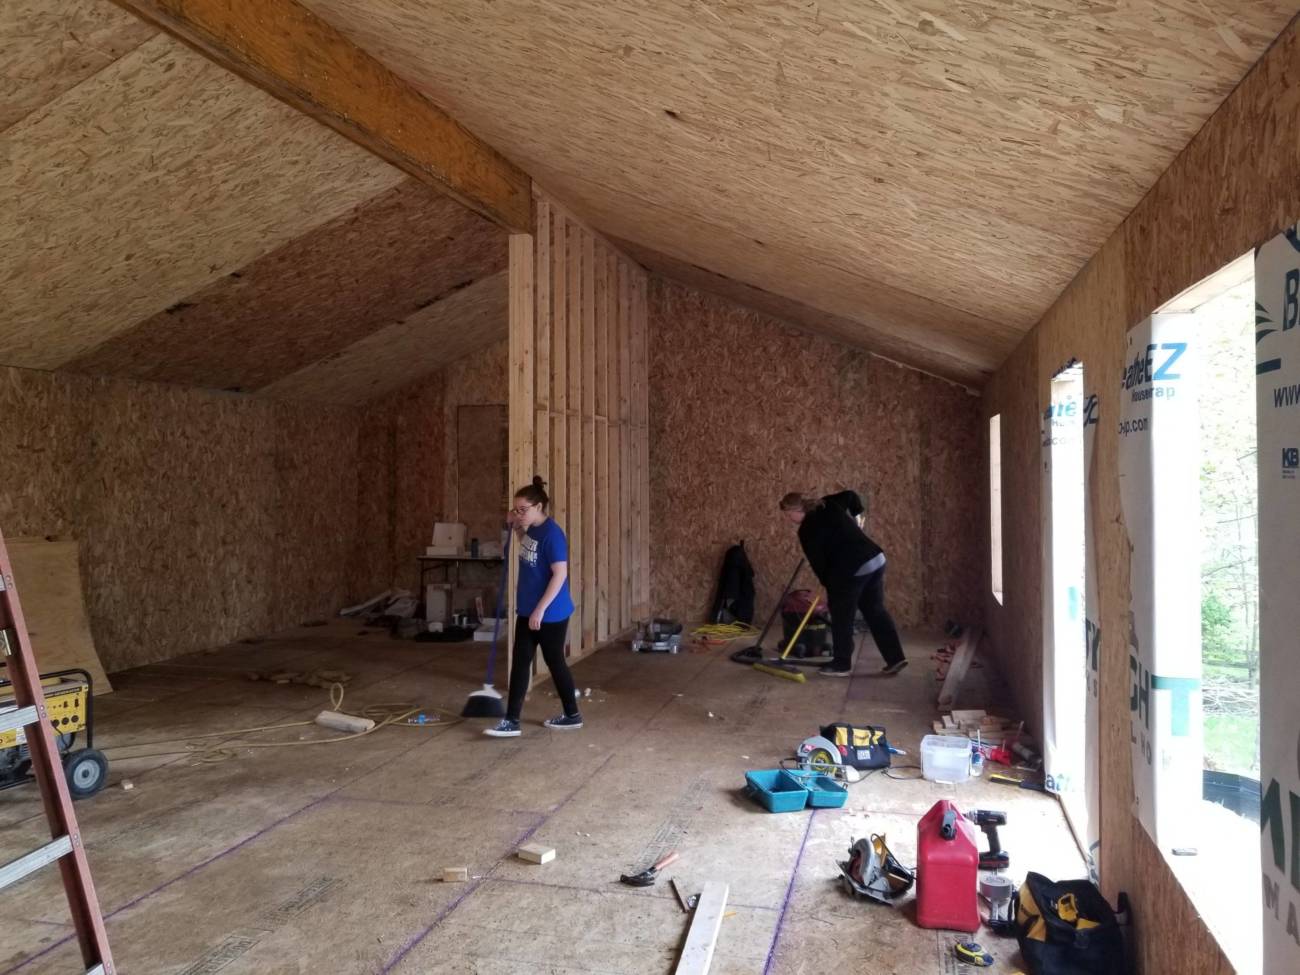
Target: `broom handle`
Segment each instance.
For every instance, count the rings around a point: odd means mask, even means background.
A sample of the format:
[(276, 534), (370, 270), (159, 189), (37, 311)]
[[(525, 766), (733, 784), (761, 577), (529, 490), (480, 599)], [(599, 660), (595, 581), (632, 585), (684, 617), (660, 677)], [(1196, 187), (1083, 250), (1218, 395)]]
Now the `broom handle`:
[(498, 650), (499, 634), (504, 598), (504, 591), (508, 584), (510, 536), (513, 532), (507, 534), (503, 549), (503, 567), (499, 586), (494, 623), (493, 643), (484, 684), (493, 685), (495, 662)]
[(783, 661), (794, 646), (811, 616), (816, 609), (820, 600), (821, 595), (819, 590), (815, 590), (808, 609), (804, 615), (798, 627), (789, 640), (784, 651), (780, 657)]
[(755, 646), (761, 646), (777, 616), (780, 612), (783, 601), (793, 586), (806, 560), (801, 557), (780, 596), (773, 611), (760, 634)]

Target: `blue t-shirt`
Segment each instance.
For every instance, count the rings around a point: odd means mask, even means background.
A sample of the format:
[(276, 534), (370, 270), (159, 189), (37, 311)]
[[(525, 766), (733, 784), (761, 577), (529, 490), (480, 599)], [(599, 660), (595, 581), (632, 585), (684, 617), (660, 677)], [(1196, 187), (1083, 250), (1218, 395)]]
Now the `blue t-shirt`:
[[(553, 519), (548, 518), (545, 522), (528, 529), (519, 544), (519, 573), (517, 587), (517, 614), (523, 616), (531, 616), (543, 596), (551, 578), (553, 562), (568, 562), (567, 540), (563, 531)], [(567, 576), (562, 587), (543, 615), (543, 622), (552, 623), (567, 620), (574, 610)]]

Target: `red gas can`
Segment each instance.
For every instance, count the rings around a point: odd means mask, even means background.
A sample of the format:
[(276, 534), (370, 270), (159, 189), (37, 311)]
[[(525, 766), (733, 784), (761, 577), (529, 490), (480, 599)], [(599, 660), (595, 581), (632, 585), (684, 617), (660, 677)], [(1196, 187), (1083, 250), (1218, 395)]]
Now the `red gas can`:
[(969, 932), (978, 932), (980, 921), (977, 902), (978, 852), (974, 826), (950, 800), (940, 800), (927, 812), (918, 824), (917, 899), (917, 922), (923, 927)]

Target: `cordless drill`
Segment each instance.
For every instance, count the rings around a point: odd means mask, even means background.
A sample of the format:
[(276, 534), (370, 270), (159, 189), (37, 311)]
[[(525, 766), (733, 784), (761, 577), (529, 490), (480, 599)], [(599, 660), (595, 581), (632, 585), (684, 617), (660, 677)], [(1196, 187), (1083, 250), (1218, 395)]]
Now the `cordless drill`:
[(967, 818), (976, 824), (985, 834), (988, 839), (989, 849), (979, 853), (979, 868), (993, 870), (1003, 869), (1009, 867), (1009, 855), (1001, 846), (997, 827), (1006, 825), (1007, 815), (1002, 811), (978, 809), (967, 814)]

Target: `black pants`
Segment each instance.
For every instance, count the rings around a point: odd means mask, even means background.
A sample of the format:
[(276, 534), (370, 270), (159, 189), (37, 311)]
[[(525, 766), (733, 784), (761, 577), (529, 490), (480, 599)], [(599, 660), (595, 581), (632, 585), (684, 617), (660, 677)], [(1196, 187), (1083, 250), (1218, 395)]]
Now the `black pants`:
[(886, 665), (902, 661), (905, 656), (895, 624), (884, 604), (884, 580), (885, 566), (880, 569), (866, 576), (854, 576), (827, 588), (827, 602), (830, 613), (833, 642), (833, 666), (843, 669), (851, 666), (854, 647), (854, 624), (857, 610), (861, 610)]
[(515, 721), (520, 720), (524, 700), (529, 687), (533, 663), (537, 647), (541, 647), (544, 661), (552, 677), (566, 716), (578, 714), (575, 685), (564, 655), (568, 620), (542, 624), (539, 631), (529, 629), (529, 617), (520, 615), (516, 621), (509, 689), (507, 717)]

